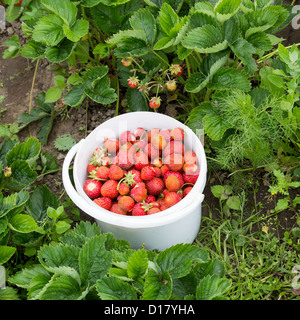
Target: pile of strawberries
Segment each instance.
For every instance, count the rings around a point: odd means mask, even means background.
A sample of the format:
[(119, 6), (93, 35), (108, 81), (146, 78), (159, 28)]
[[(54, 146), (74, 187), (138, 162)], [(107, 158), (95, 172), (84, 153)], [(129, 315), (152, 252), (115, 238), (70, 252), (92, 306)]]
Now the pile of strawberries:
[(83, 187), (86, 194), (99, 206), (114, 213), (125, 215), (140, 216), (153, 214), (169, 208), (176, 204), (189, 193), (198, 178), (200, 169), (196, 155), (192, 150), (185, 150), (184, 141), (184, 132), (183, 128), (161, 129), (154, 128), (148, 131), (139, 127), (132, 131), (126, 131), (121, 134), (118, 139), (106, 138), (103, 145), (95, 149), (87, 167), (88, 177)]

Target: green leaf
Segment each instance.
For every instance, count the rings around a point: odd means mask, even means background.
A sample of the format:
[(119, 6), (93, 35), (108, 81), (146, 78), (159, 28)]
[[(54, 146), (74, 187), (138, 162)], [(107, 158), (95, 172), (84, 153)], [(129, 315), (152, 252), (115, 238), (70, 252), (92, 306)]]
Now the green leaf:
[(207, 260), (208, 256), (206, 252), (198, 247), (188, 244), (178, 244), (167, 249), (159, 253), (157, 257), (156, 262), (158, 264), (162, 271), (168, 271), (173, 279), (179, 278), (187, 275), (190, 271), (193, 262), (197, 261), (201, 261), (203, 262)]
[(224, 134), (227, 129), (231, 128), (231, 126), (221, 114), (215, 113), (210, 113), (204, 116), (202, 123), (206, 133), (210, 138), (214, 140), (221, 140)]
[(79, 257), (79, 266), (81, 278), (83, 284), (95, 284), (98, 279), (105, 276), (108, 272), (111, 266), (112, 253), (105, 249), (105, 244), (106, 238), (102, 236), (94, 236), (84, 244), (80, 252)]
[(93, 7), (104, 1), (101, 0), (82, 0), (81, 3), (82, 6), (87, 7)]
[(109, 69), (108, 68), (107, 66), (96, 66), (89, 70), (88, 70), (83, 79), (84, 81), (83, 83), (85, 88), (90, 89), (94, 88), (97, 81), (101, 79), (107, 74)]
[(2, 265), (8, 261), (14, 254), (16, 250), (16, 248), (15, 247), (5, 246), (0, 246), (0, 265)]
[(196, 275), (198, 279), (198, 284), (199, 282), (199, 280), (204, 278), (205, 276), (210, 275), (217, 274), (220, 278), (224, 277), (225, 273), (225, 265), (221, 261), (217, 259), (212, 259), (214, 260), (210, 260), (206, 263), (201, 263), (197, 264), (193, 270), (194, 274), (196, 274)]
[(276, 206), (273, 210), (270, 211), (272, 212), (279, 212), (285, 210), (289, 208), (289, 201), (288, 197), (284, 197), (286, 198), (280, 199), (278, 200)]
[(77, 12), (77, 8), (75, 4), (69, 0), (64, 0), (63, 2), (59, 0), (42, 0), (42, 5), (49, 11), (53, 13), (63, 20), (66, 25), (71, 26), (75, 23)]
[(170, 297), (172, 292), (172, 279), (168, 271), (165, 271), (161, 274), (157, 274), (153, 269), (149, 269), (148, 273), (145, 279), (144, 291), (143, 296), (143, 300), (169, 300)]
[(241, 0), (219, 0), (215, 7), (215, 11), (217, 15), (217, 19), (221, 22), (223, 22), (229, 19), (236, 13), (237, 13), (241, 4)]
[(28, 289), (28, 298), (29, 300), (40, 299), (41, 295), (42, 294), (44, 289), (46, 289), (51, 280), (51, 275), (49, 274), (39, 274), (37, 275), (31, 279), (30, 285)]
[[(115, 51), (116, 56), (120, 58), (131, 56), (139, 57), (144, 55), (148, 53), (150, 49), (147, 45), (146, 40), (135, 37), (128, 37), (123, 40), (121, 44), (119, 44)], [(139, 31), (139, 32), (142, 36), (144, 34)]]
[(127, 89), (127, 93), (126, 95), (129, 108), (132, 111), (148, 111), (149, 109), (146, 97), (143, 93), (138, 91), (138, 90), (130, 88)]
[(1, 301), (6, 300), (20, 300), (18, 294), (17, 289), (10, 287), (5, 287), (7, 288), (2, 288), (0, 291), (0, 299)]
[(153, 48), (155, 50), (161, 50), (166, 49), (170, 47), (174, 44), (175, 40), (174, 38), (168, 37), (164, 37), (160, 39), (155, 43), (155, 44)]
[(71, 226), (70, 224), (64, 221), (58, 221), (55, 225), (57, 234), (62, 234), (68, 230)]
[(2, 194), (0, 192), (0, 217), (4, 217), (6, 215), (11, 214), (11, 215), (20, 213), (23, 209), (26, 202), (28, 201), (29, 197), (29, 193), (26, 191), (22, 190), (22, 191), (10, 195), (4, 198)]
[(61, 98), (62, 90), (62, 89), (55, 87), (50, 87), (46, 93), (45, 98), (45, 102), (48, 103), (53, 103), (60, 99)]
[(226, 202), (226, 204), (230, 209), (237, 210), (241, 210), (241, 205), (240, 198), (237, 196), (231, 196), (231, 198), (230, 196)]
[(50, 14), (41, 18), (34, 27), (32, 35), (32, 39), (36, 42), (42, 43), (48, 46), (54, 46), (58, 44), (64, 37), (63, 29), (62, 28), (63, 24), (63, 20), (58, 17), (58, 16), (54, 14)]
[(103, 278), (97, 281), (96, 284), (96, 289), (101, 300), (137, 300), (137, 295), (136, 291), (130, 284), (126, 283), (119, 279), (113, 276), (110, 277), (104, 278)]
[(42, 185), (37, 187), (36, 188), (31, 195), (27, 203), (26, 204), (26, 208), (29, 214), (34, 218), (36, 222), (41, 222), (47, 217), (47, 213), (48, 207), (53, 207), (51, 208), (57, 209), (59, 205), (59, 202), (55, 195), (56, 194), (51, 193), (51, 192), (46, 185)]
[(36, 42), (32, 40), (28, 40), (26, 44), (22, 47), (21, 51), (21, 55), (26, 58), (34, 60), (40, 58), (44, 58), (45, 50), (46, 50), (46, 46), (45, 46), (40, 43)]
[(219, 52), (226, 49), (228, 45), (227, 40), (224, 40), (220, 29), (212, 25), (205, 25), (195, 29), (188, 33), (181, 43), (185, 47), (188, 49), (192, 49), (200, 53), (210, 53)]
[(133, 279), (143, 278), (145, 275), (148, 269), (148, 261), (147, 254), (145, 250), (139, 250), (132, 254), (128, 260), (127, 269), (128, 276)]
[(87, 34), (89, 29), (89, 23), (87, 20), (79, 19), (81, 20), (76, 20), (75, 24), (70, 28), (68, 25), (64, 24), (63, 27), (63, 31), (65, 36), (70, 40), (74, 42), (78, 42), (81, 38)]
[(45, 54), (46, 54), (46, 58), (51, 62), (55, 63), (59, 63), (64, 61), (69, 58), (73, 51), (76, 45), (77, 44), (73, 42), (65, 38), (65, 39), (61, 40), (63, 41), (56, 46), (55, 46), (47, 48)]
[(247, 41), (252, 44), (254, 48), (256, 48), (260, 50), (268, 51), (272, 49), (272, 45), (270, 40), (269, 35), (266, 34), (262, 32), (257, 32), (255, 33), (254, 33), (247, 38)]
[(85, 94), (93, 100), (101, 104), (109, 104), (115, 102), (117, 98), (117, 94), (115, 93), (115, 89), (111, 88), (110, 87), (110, 79), (107, 77), (105, 77), (96, 82), (94, 88), (90, 89), (85, 89)]
[(35, 231), (38, 227), (38, 226), (35, 221), (32, 217), (26, 214), (17, 214), (12, 217), (9, 222), (9, 227), (13, 230), (17, 232), (24, 233), (29, 233)]
[(179, 17), (170, 5), (166, 3), (164, 3), (161, 7), (161, 8), (158, 19), (161, 27), (165, 34), (169, 35), (172, 28), (180, 22)]
[(78, 84), (78, 85), (73, 86), (67, 94), (63, 97), (62, 102), (66, 105), (68, 105), (72, 107), (80, 107), (82, 103), (86, 96), (84, 92), (84, 87), (82, 84)]
[(54, 145), (57, 150), (62, 151), (68, 151), (76, 144), (76, 140), (69, 134), (65, 134), (60, 136), (54, 141)]
[(8, 47), (3, 53), (3, 59), (5, 59), (10, 58), (8, 57), (14, 58), (19, 54), (21, 46), (20, 44), (18, 35), (14, 35), (14, 36), (5, 41), (3, 44), (4, 45)]
[(196, 290), (196, 299), (199, 300), (213, 300), (220, 297), (230, 288), (231, 284), (230, 280), (219, 278), (218, 274), (214, 274), (213, 276), (209, 275), (202, 279)]
[(157, 29), (156, 26), (156, 22), (153, 16), (149, 10), (147, 9), (141, 9), (132, 15), (129, 21), (132, 28), (138, 31), (144, 32), (146, 36), (146, 43), (151, 45), (155, 41)]
[(194, 73), (187, 79), (185, 87), (188, 92), (196, 93), (200, 91), (204, 88), (206, 87), (210, 80), (209, 76), (206, 75), (200, 72), (195, 72), (197, 73)]

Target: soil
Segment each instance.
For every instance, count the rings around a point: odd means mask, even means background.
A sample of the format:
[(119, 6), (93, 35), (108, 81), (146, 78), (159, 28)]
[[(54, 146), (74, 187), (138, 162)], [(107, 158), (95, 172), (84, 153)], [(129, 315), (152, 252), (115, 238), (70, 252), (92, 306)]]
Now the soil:
[[(24, 58), (20, 55), (13, 59), (11, 58), (4, 60), (2, 56), (4, 49), (3, 42), (15, 34), (19, 35), (21, 45), (24, 40), (21, 29), (20, 22), (7, 23), (6, 29), (0, 31), (0, 95), (6, 96), (1, 106), (7, 110), (1, 114), (1, 124), (6, 124), (15, 122), (20, 114), (29, 110), (30, 100), (30, 95), (32, 94), (33, 107), (35, 107), (35, 98), (42, 92), (46, 92), (50, 87), (54, 85), (53, 80), (55, 75), (51, 70), (48, 61), (40, 61), (37, 71), (36, 78), (32, 89), (32, 85), (36, 63)], [(114, 108), (108, 109), (103, 106), (90, 103), (87, 109), (83, 105), (80, 109), (72, 108), (70, 109), (67, 117), (63, 119), (59, 117), (55, 119), (53, 129), (49, 137), (47, 145), (43, 147), (43, 151), (47, 151), (51, 153), (55, 156), (61, 168), (66, 154), (58, 151), (54, 146), (54, 142), (56, 138), (64, 134), (70, 134), (78, 142), (82, 139), (95, 128), (103, 122), (114, 116)], [(257, 189), (250, 195), (250, 199), (247, 203), (247, 208), (249, 216), (254, 211), (262, 210), (264, 214), (269, 215), (272, 209), (275, 207), (276, 199), (270, 199), (267, 185), (263, 183), (263, 176), (258, 176), (253, 179), (253, 176), (250, 180), (259, 182), (255, 189), (252, 185), (252, 190)], [(205, 190), (205, 201), (203, 207), (203, 216), (209, 216), (216, 217), (219, 213), (219, 201), (211, 193), (210, 188), (212, 184), (226, 183), (230, 183), (226, 172), (220, 172), (209, 177)], [(42, 181), (55, 193), (59, 196), (63, 195), (63, 188), (61, 176), (61, 170), (57, 173), (46, 176)], [(279, 236), (283, 236), (284, 228), (289, 228), (295, 224), (294, 213), (287, 211), (278, 215), (279, 222), (276, 228)], [(286, 38), (285, 45), (300, 42), (300, 34), (299, 30), (295, 30), (290, 26), (278, 35)], [(20, 140), (24, 140), (30, 133), (34, 135), (37, 130), (37, 126), (31, 125), (30, 132), (27, 127), (19, 134)], [(81, 212), (81, 218), (90, 220), (87, 215)], [(121, 113), (126, 111), (121, 109)]]

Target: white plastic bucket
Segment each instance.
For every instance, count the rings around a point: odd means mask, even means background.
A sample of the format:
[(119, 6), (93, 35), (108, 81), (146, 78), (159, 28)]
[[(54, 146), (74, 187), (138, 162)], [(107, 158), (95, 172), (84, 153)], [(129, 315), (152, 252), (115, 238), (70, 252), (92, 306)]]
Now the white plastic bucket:
[[(138, 249), (143, 246), (147, 249), (156, 249), (161, 251), (173, 245), (180, 243), (192, 243), (195, 239), (199, 231), (201, 222), (201, 208), (204, 197), (203, 192), (206, 183), (207, 165), (204, 149), (199, 139), (192, 130), (178, 121), (168, 116), (162, 114), (151, 112), (135, 112), (124, 114), (113, 118), (105, 122), (92, 131), (89, 135), (74, 146), (67, 154), (63, 164), (62, 178), (65, 189), (68, 195), (75, 204), (83, 211), (90, 216), (94, 218), (103, 233), (110, 232), (118, 239), (123, 239), (128, 241), (133, 249)], [(97, 205), (87, 196), (83, 190), (84, 183), (87, 178), (87, 167), (89, 160), (95, 149), (103, 144), (104, 138), (117, 138), (119, 134), (127, 130), (131, 131), (138, 127), (142, 127), (148, 130), (153, 128), (170, 129), (177, 127), (181, 127), (185, 132), (185, 136), (184, 143), (186, 150), (193, 150), (196, 154), (199, 161), (200, 171), (199, 177), (196, 182), (190, 193), (174, 206), (161, 212), (147, 216), (128, 216), (116, 214), (101, 208)], [(75, 185), (75, 189), (71, 182), (69, 174), (69, 167), (74, 157), (73, 176)]]

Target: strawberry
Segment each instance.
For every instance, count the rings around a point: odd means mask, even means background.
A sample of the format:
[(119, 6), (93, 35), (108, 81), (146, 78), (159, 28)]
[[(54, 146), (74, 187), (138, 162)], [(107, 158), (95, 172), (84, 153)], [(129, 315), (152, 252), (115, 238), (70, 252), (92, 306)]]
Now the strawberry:
[(133, 208), (132, 211), (132, 216), (142, 216), (146, 215), (147, 212), (146, 211), (143, 207), (143, 204), (141, 203), (136, 203)]
[(137, 151), (142, 150), (143, 150), (148, 143), (148, 141), (146, 140), (138, 140), (134, 142), (133, 145), (136, 149)]
[(89, 163), (94, 165), (96, 166), (100, 166), (103, 158), (106, 156), (107, 156), (107, 150), (104, 148), (98, 147), (100, 148), (96, 148), (94, 152), (92, 157), (89, 159)]
[(108, 197), (102, 197), (92, 200), (98, 205), (104, 209), (109, 210), (110, 210), (110, 209), (112, 205), (112, 200)]
[(139, 171), (135, 169), (131, 169), (128, 173), (125, 174), (125, 180), (123, 181), (131, 187), (134, 187), (137, 183), (141, 183), (142, 182), (141, 175), (140, 171)]
[(155, 149), (160, 150), (164, 149), (166, 147), (167, 143), (167, 142), (164, 137), (165, 136), (163, 136), (159, 134), (154, 134), (151, 138), (151, 144)]
[(154, 207), (150, 209), (149, 210), (147, 213), (147, 215), (149, 215), (157, 213), (161, 211), (159, 208), (155, 207)]
[(193, 151), (189, 150), (190, 151), (186, 151), (184, 154), (184, 159), (185, 163), (190, 164), (195, 164), (197, 163), (197, 159), (196, 155)]
[(136, 141), (136, 139), (134, 135), (134, 134), (129, 131), (126, 131), (124, 132), (120, 135), (119, 140), (121, 144), (125, 144), (127, 142), (132, 142)]
[(153, 168), (155, 172), (155, 177), (160, 177), (161, 176), (161, 172), (160, 168), (153, 166)]
[(108, 138), (107, 137), (104, 141), (104, 146), (110, 154), (111, 153), (115, 153), (119, 150), (120, 142), (118, 139)]
[(171, 139), (171, 135), (170, 134), (171, 130), (167, 129), (162, 129), (164, 130), (160, 130), (159, 134), (163, 136), (168, 143)]
[(120, 146), (120, 150), (130, 150), (133, 145), (131, 142), (126, 142)]
[(175, 139), (173, 140), (178, 140), (182, 141), (184, 138), (184, 131), (183, 129), (178, 127), (179, 128), (175, 128), (171, 130), (171, 138)]
[(128, 86), (131, 88), (137, 88), (139, 83), (138, 78), (136, 77), (130, 77), (128, 80)]
[(184, 180), (184, 183), (191, 184), (195, 184), (199, 176), (198, 174), (192, 175), (183, 173), (182, 175)]
[(89, 179), (85, 181), (83, 188), (84, 192), (86, 193), (89, 198), (94, 199), (100, 197), (101, 194), (102, 184), (100, 181), (92, 179)]
[(145, 200), (146, 203), (150, 203), (156, 201), (156, 199), (154, 195), (147, 195), (147, 196)]
[(175, 91), (177, 87), (176, 82), (175, 80), (170, 80), (166, 82), (166, 86), (167, 90), (171, 91)]
[(118, 187), (118, 182), (115, 180), (107, 180), (107, 181), (103, 183), (101, 190), (101, 195), (104, 197), (108, 197), (112, 199), (117, 197), (119, 194), (117, 187)]
[(121, 167), (117, 165), (113, 164), (109, 169), (109, 178), (113, 180), (119, 180), (123, 178), (124, 174), (124, 173)]
[(156, 128), (152, 128), (152, 129), (148, 131), (147, 136), (149, 144), (151, 141), (152, 136), (156, 134), (159, 134), (160, 133), (160, 129)]
[(144, 166), (146, 167), (142, 168), (141, 173), (141, 179), (144, 180), (151, 180), (155, 175), (155, 169), (153, 167), (149, 166)]
[(155, 149), (152, 145), (151, 143), (148, 143), (143, 150), (146, 155), (152, 160), (160, 156), (160, 154), (159, 150)]
[(184, 188), (183, 193), (183, 195), (184, 197), (188, 195), (187, 194), (191, 191), (193, 187), (191, 186)]
[(163, 155), (166, 156), (170, 154), (175, 153), (181, 154), (183, 155), (185, 150), (184, 143), (183, 145), (182, 141), (175, 140), (171, 140), (166, 146), (163, 151)]
[(182, 74), (183, 70), (182, 66), (178, 64), (172, 64), (170, 68), (169, 69), (172, 76), (178, 76)]
[(177, 153), (172, 153), (174, 154), (167, 155), (164, 159), (164, 163), (168, 165), (172, 171), (180, 171), (182, 168), (184, 163), (184, 159), (182, 155)]
[(129, 196), (125, 196), (127, 195), (123, 196), (118, 200), (118, 204), (120, 208), (127, 212), (133, 211), (132, 210), (135, 204), (135, 201)]
[(166, 183), (167, 178), (171, 176), (175, 176), (178, 180), (180, 183), (180, 187), (182, 187), (184, 183), (184, 180), (182, 174), (178, 172), (169, 170), (169, 171), (166, 172), (164, 176), (164, 183)]
[(166, 178), (165, 183), (165, 185), (168, 190), (168, 191), (173, 192), (177, 192), (181, 187), (181, 183), (179, 179), (174, 175), (170, 175)]
[(108, 167), (111, 163), (111, 158), (107, 156), (106, 156), (102, 158), (101, 162), (102, 166), (104, 166)]
[(121, 209), (117, 202), (114, 202), (111, 207), (110, 211), (116, 213), (116, 214), (127, 215), (127, 212), (125, 210)]
[(163, 180), (157, 177), (155, 177), (148, 181), (146, 181), (146, 187), (150, 195), (157, 195), (162, 191), (164, 187), (164, 183)]
[(185, 163), (183, 166), (183, 172), (184, 170), (185, 174), (190, 175), (199, 175), (200, 169), (195, 163), (193, 164), (189, 164)]
[(137, 183), (135, 187), (131, 189), (130, 194), (131, 197), (137, 202), (141, 202), (145, 200), (147, 196), (147, 190), (144, 185), (143, 183)]
[(140, 127), (137, 127), (133, 132), (134, 135), (136, 139), (141, 139), (141, 140), (145, 138), (147, 136), (147, 132), (144, 128)]
[(134, 162), (134, 158), (132, 153), (128, 150), (119, 150), (118, 154), (117, 155), (116, 163), (118, 164), (121, 169), (126, 170), (130, 169), (133, 166)]
[(125, 195), (129, 194), (130, 190), (129, 186), (125, 183), (121, 182), (118, 186), (118, 190), (120, 194), (121, 195)]
[(132, 63), (129, 59), (131, 58), (123, 58), (121, 61), (122, 65), (126, 67), (132, 66), (131, 65)]
[(88, 164), (87, 166), (87, 170), (88, 174), (91, 174), (92, 172), (97, 170), (98, 166), (97, 166), (93, 164)]
[(161, 168), (163, 166), (163, 162), (161, 157), (156, 157), (153, 161), (153, 165), (158, 168)]
[(107, 180), (109, 177), (109, 168), (105, 166), (100, 166), (95, 170), (91, 172), (90, 177), (96, 180)]
[(164, 177), (167, 172), (171, 170), (170, 169), (168, 165), (165, 164), (164, 163), (160, 169), (161, 169), (161, 176), (163, 176)]
[(160, 107), (161, 103), (161, 98), (159, 97), (155, 97), (151, 98), (151, 99), (149, 103), (149, 107), (153, 109), (158, 109)]
[(134, 156), (135, 165), (134, 163), (134, 165), (136, 170), (143, 170), (141, 169), (149, 164), (149, 162), (148, 155), (143, 151), (137, 151)]
[(179, 202), (181, 200), (179, 195), (175, 192), (168, 192), (170, 193), (166, 194), (165, 199), (165, 204), (168, 208), (173, 206)]

